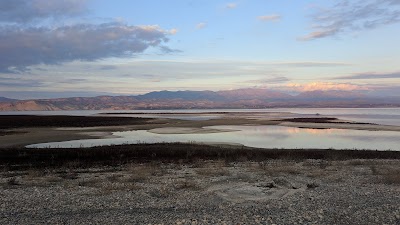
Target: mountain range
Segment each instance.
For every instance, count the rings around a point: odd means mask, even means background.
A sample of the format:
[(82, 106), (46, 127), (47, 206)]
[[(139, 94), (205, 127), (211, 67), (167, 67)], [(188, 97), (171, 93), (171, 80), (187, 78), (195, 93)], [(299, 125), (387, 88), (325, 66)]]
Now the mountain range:
[(12, 99), (3, 97), (0, 97), (0, 103), (3, 102), (11, 102), (18, 101), (16, 99)]
[(134, 96), (114, 96), (80, 97), (44, 99), (19, 100), (4, 98), (0, 97), (0, 111), (20, 111), (41, 110), (45, 111), (52, 110), (122, 110), (145, 109), (201, 109), (224, 108), (262, 108), (285, 107), (400, 107), (400, 97), (383, 98), (381, 97), (373, 97), (355, 92), (347, 91), (313, 91), (303, 92), (297, 95), (291, 95), (275, 90), (252, 88), (244, 89), (218, 91), (165, 91), (151, 92), (146, 94)]

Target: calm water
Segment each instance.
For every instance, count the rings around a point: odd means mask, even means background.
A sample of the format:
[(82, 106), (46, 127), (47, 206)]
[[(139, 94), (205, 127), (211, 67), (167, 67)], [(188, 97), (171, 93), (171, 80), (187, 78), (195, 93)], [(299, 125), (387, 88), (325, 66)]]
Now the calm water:
[[(400, 132), (378, 131), (368, 131), (333, 129), (320, 130), (316, 129), (304, 129), (279, 126), (218, 126), (212, 128), (218, 128), (238, 130), (233, 132), (205, 134), (154, 134), (143, 130), (124, 132), (116, 132), (113, 134), (121, 138), (71, 141), (55, 143), (48, 143), (30, 146), (32, 147), (71, 147), (103, 145), (144, 142), (148, 143), (163, 142), (186, 142), (190, 141), (201, 142), (218, 142), (235, 143), (253, 147), (270, 148), (324, 148), (347, 149), (396, 150), (400, 150)], [(293, 113), (289, 117), (315, 117), (317, 113), (321, 116), (337, 117), (341, 119), (363, 122), (391, 125), (400, 125), (400, 108), (303, 108), (278, 108), (276, 109), (229, 109), (223, 110), (219, 109), (211, 110), (122, 110), (118, 111), (98, 110), (64, 111), (0, 112), (0, 115), (27, 115), (95, 115), (102, 113), (122, 112), (131, 114), (117, 116), (130, 116), (172, 118), (190, 120), (207, 120), (221, 117), (224, 115), (211, 113), (216, 112), (244, 112), (248, 113), (257, 112), (264, 112), (268, 113), (281, 112)], [(174, 113), (175, 115), (138, 115), (134, 113)], [(176, 115), (178, 113), (210, 113), (199, 115)], [(271, 116), (271, 114), (264, 116)]]
[(156, 134), (143, 130), (112, 133), (120, 138), (81, 140), (75, 141), (57, 142), (31, 145), (27, 147), (88, 147), (102, 145), (134, 143), (181, 142), (202, 142), (225, 143), (234, 143), (252, 147), (267, 148), (321, 148), (326, 149), (330, 148), (339, 149), (358, 149), (381, 150), (395, 150), (400, 151), (400, 132), (380, 131), (345, 130), (341, 129), (307, 129), (278, 126), (213, 126), (207, 128), (222, 129), (231, 129), (231, 132), (204, 134)]
[(153, 116), (147, 115), (133, 115), (136, 113), (199, 113), (228, 112), (269, 112), (267, 113), (276, 112), (287, 112), (297, 114), (296, 116), (314, 116), (318, 113), (321, 116), (337, 117), (341, 119), (351, 120), (361, 122), (365, 122), (389, 125), (400, 125), (400, 108), (275, 108), (273, 109), (217, 109), (171, 110), (117, 110), (113, 111), (109, 110), (89, 110), (67, 111), (32, 111), (10, 112), (0, 112), (0, 115), (78, 115), (82, 116), (95, 115), (99, 113), (110, 113), (115, 112), (132, 113), (132, 115), (117, 115), (120, 116), (151, 117), (168, 118), (191, 120), (204, 120), (218, 118), (222, 115), (157, 115)]

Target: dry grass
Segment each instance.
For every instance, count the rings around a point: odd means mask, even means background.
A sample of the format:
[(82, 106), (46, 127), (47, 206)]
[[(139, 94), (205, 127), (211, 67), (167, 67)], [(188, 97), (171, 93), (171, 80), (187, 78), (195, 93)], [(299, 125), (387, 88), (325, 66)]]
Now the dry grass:
[(106, 177), (106, 179), (110, 182), (118, 182), (123, 175), (121, 174), (113, 174)]
[(72, 171), (69, 170), (69, 171), (60, 172), (59, 177), (67, 180), (74, 180), (79, 178), (78, 174), (76, 172)]
[(312, 167), (321, 169), (325, 169), (333, 165), (333, 161), (329, 160), (307, 160), (303, 162), (302, 161), (302, 166), (307, 167)]
[(258, 168), (262, 170), (261, 171), (267, 175), (273, 176), (277, 176), (285, 174), (291, 174), (295, 175), (302, 174), (304, 173), (303, 168), (297, 165), (293, 162), (287, 161), (276, 161), (275, 163), (271, 163), (264, 161), (258, 163)]
[(319, 178), (326, 177), (330, 174), (325, 170), (310, 170), (312, 171), (308, 171), (306, 174), (306, 176), (310, 177), (311, 178)]
[(252, 183), (257, 181), (257, 179), (255, 175), (254, 177), (252, 173), (243, 172), (239, 172), (229, 177), (227, 180), (234, 181), (235, 181), (247, 182)]
[(180, 179), (174, 182), (173, 187), (178, 190), (185, 189), (197, 190), (201, 188), (200, 187), (197, 182), (189, 178), (183, 178), (185, 179)]
[(226, 162), (224, 161), (219, 160), (217, 161), (216, 161), (205, 163), (203, 168), (199, 168), (195, 170), (196, 174), (204, 176), (212, 176), (210, 177), (217, 176), (227, 176), (231, 174), (229, 170), (226, 167)]
[(114, 191), (134, 191), (140, 189), (141, 187), (135, 184), (131, 183), (118, 183), (120, 182), (114, 183), (108, 182), (101, 186), (102, 195), (103, 194), (110, 193)]
[(61, 178), (56, 176), (50, 175), (48, 176), (43, 177), (44, 181), (47, 182), (52, 183), (61, 182), (64, 180)]
[[(78, 148), (64, 149), (60, 148), (50, 149), (35, 149), (35, 150), (23, 148), (4, 148), (0, 149), (0, 169), (7, 170), (28, 170), (32, 168), (42, 169), (67, 168), (90, 168), (104, 166), (119, 166), (128, 164), (133, 162), (140, 163), (152, 161), (153, 162), (190, 162), (201, 160), (220, 160), (228, 162), (256, 161), (275, 160), (294, 160), (298, 161), (307, 159), (322, 160), (340, 160), (363, 159), (400, 159), (400, 152), (392, 151), (374, 151), (352, 150), (330, 150), (286, 149), (262, 149), (238, 147), (233, 147), (225, 148), (221, 146), (212, 146), (193, 144), (171, 143), (161, 143), (157, 144), (146, 144), (103, 146), (90, 148)], [(321, 162), (321, 167), (328, 166)], [(356, 164), (360, 162), (353, 162)]]
[(83, 179), (78, 182), (79, 187), (80, 186), (89, 187), (101, 187), (101, 184), (102, 180), (98, 178), (85, 178), (87, 179)]
[(377, 176), (379, 178), (376, 180), (378, 183), (382, 183), (392, 185), (400, 185), (400, 167), (398, 166), (386, 166), (382, 165), (380, 166), (374, 165), (370, 166), (370, 167), (372, 174)]
[(36, 178), (42, 177), (46, 175), (46, 172), (43, 170), (36, 170), (32, 169), (27, 171), (27, 176), (26, 174), (25, 178), (30, 179), (38, 179)]
[(166, 198), (172, 195), (173, 193), (173, 191), (167, 186), (162, 186), (158, 188), (155, 188), (149, 191), (150, 196), (158, 198)]
[(395, 173), (391, 174), (387, 174), (383, 175), (383, 179), (382, 177), (384, 183), (387, 184), (396, 185), (400, 185), (400, 169), (399, 171), (395, 171)]
[(153, 176), (160, 176), (164, 174), (164, 170), (159, 166), (153, 164), (137, 165), (131, 164), (128, 168), (128, 172), (130, 175), (125, 180), (125, 181), (130, 182), (143, 182)]

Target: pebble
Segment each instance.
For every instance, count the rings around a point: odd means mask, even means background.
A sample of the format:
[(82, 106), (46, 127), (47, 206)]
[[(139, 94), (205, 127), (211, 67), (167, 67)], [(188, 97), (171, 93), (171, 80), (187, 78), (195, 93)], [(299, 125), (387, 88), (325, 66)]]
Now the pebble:
[[(177, 180), (167, 177), (155, 176), (148, 180), (137, 189), (131, 190), (118, 189), (107, 192), (96, 187), (82, 186), (75, 185), (78, 180), (69, 180), (67, 185), (60, 183), (53, 183), (47, 186), (21, 185), (14, 187), (0, 186), (0, 224), (148, 224), (255, 224), (393, 224), (400, 224), (400, 215), (398, 186), (364, 182), (366, 178), (349, 171), (341, 171), (339, 176), (346, 176), (345, 182), (328, 182), (321, 179), (316, 181), (308, 177), (301, 177), (297, 175), (287, 176), (276, 179), (272, 177), (255, 177), (261, 181), (272, 181), (277, 187), (259, 186), (271, 191), (286, 187), (290, 189), (291, 184), (302, 184), (302, 190), (291, 190), (297, 193), (282, 198), (262, 201), (229, 202), (219, 197), (214, 193), (206, 188), (200, 189), (184, 189), (174, 190), (172, 183)], [(217, 177), (203, 177), (195, 181), (205, 187), (218, 182), (226, 182)], [(168, 191), (163, 197), (151, 195), (152, 191), (159, 190), (162, 185)], [(242, 164), (238, 163), (231, 169), (241, 173), (246, 172)], [(314, 182), (320, 185), (316, 188), (310, 189), (305, 186)], [(236, 181), (231, 180), (231, 185)]]

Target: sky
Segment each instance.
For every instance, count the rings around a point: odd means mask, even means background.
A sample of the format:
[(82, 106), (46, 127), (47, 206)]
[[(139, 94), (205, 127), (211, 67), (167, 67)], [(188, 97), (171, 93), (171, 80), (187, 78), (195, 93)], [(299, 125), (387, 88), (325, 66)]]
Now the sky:
[(294, 94), (305, 91), (324, 90), (334, 90), (353, 91), (382, 96), (400, 96), (400, 0), (240, 0), (234, 1), (212, 0), (115, 0), (0, 0), (0, 96), (21, 99), (108, 95), (137, 95), (153, 91), (170, 90), (227, 90), (245, 88), (266, 88)]

